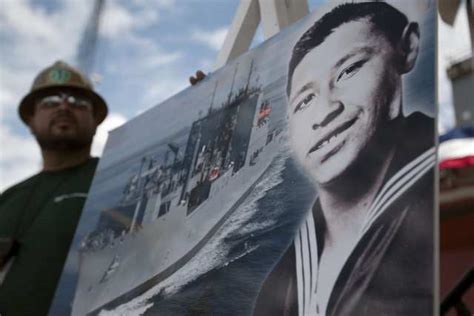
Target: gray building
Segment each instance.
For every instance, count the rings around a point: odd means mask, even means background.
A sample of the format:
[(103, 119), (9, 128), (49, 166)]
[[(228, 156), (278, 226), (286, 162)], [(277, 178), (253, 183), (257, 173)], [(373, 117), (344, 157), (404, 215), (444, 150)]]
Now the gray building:
[(467, 125), (474, 126), (474, 73), (473, 71), (474, 59), (470, 57), (455, 63), (450, 66), (447, 71), (448, 76), (452, 83), (453, 99), (456, 121), (456, 126), (465, 126)]

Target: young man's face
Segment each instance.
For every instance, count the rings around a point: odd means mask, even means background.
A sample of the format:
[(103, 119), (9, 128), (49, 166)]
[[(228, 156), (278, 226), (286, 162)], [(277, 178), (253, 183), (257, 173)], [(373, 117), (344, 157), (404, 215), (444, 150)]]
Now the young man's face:
[(384, 128), (389, 121), (400, 114), (401, 108), (401, 80), (397, 64), (397, 53), (387, 39), (367, 19), (345, 23), (337, 28), (323, 42), (308, 53), (297, 66), (293, 74), (289, 99), (289, 122), (291, 147), (297, 159), (309, 173), (315, 182), (323, 185), (330, 182), (340, 176), (361, 157), (364, 152), (371, 150), (384, 134)]
[(78, 149), (90, 146), (97, 127), (97, 123), (94, 117), (92, 104), (88, 99), (83, 97), (72, 91), (64, 90), (60, 90), (49, 94), (44, 97), (37, 100), (34, 113), (29, 121), (29, 125), (38, 142), (43, 149), (58, 150)]

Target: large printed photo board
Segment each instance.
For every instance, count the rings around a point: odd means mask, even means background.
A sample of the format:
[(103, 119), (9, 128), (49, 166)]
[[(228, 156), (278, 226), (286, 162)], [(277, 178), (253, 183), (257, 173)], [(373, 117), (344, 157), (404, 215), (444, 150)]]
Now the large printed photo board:
[(434, 186), (433, 176), (435, 161), (434, 133), (435, 99), (435, 3), (430, 1), (330, 3), (212, 74), (196, 86), (185, 90), (111, 132), (92, 185), (49, 315), (429, 315), (433, 314), (434, 254)]

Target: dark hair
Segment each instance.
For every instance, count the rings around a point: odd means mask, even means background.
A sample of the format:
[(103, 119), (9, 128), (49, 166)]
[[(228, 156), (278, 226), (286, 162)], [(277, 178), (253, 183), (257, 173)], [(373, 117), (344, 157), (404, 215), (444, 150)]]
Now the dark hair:
[(307, 53), (319, 45), (337, 28), (345, 23), (366, 18), (377, 27), (377, 29), (383, 33), (392, 45), (396, 45), (401, 37), (404, 29), (408, 23), (407, 17), (402, 13), (387, 3), (381, 2), (366, 2), (362, 3), (346, 3), (338, 6), (326, 14), (312, 25), (300, 38), (294, 46), (291, 59), (289, 64), (287, 84), (287, 95), (289, 96), (291, 89), (291, 80), (295, 69)]

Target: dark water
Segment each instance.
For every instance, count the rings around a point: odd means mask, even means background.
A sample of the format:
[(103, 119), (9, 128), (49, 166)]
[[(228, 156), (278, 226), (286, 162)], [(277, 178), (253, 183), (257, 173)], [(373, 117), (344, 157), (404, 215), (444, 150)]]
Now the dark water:
[[(260, 286), (268, 272), (291, 242), (296, 228), (314, 197), (314, 193), (312, 187), (298, 172), (292, 160), (286, 160), (281, 171), (281, 182), (267, 191), (253, 204), (257, 209), (252, 212), (252, 216), (220, 240), (228, 251), (226, 257), (211, 270), (199, 276), (179, 289), (175, 294), (159, 294), (147, 301), (154, 305), (142, 315), (252, 315), (253, 305)], [(239, 216), (239, 210), (237, 210), (235, 216)], [(253, 230), (248, 227), (259, 227)], [(271, 219), (271, 225), (266, 224)]]

